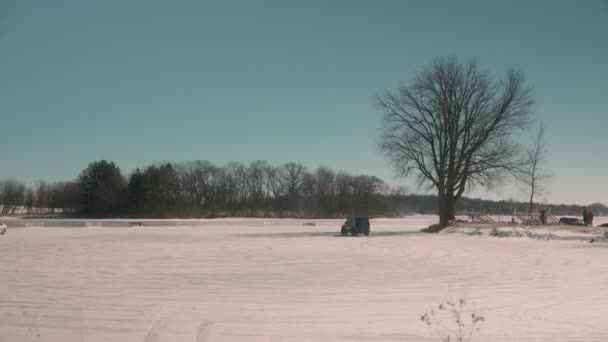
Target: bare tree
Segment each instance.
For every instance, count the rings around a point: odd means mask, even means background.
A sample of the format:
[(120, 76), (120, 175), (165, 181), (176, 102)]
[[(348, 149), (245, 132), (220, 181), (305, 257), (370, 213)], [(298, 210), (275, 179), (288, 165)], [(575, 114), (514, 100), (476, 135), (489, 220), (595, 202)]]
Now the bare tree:
[(316, 201), (320, 212), (325, 213), (333, 212), (334, 207), (333, 200), (335, 193), (335, 174), (333, 170), (326, 166), (322, 166), (317, 169), (315, 173), (316, 183)]
[(257, 160), (250, 163), (249, 167), (244, 169), (246, 182), (245, 185), (245, 193), (248, 198), (245, 198), (248, 208), (249, 216), (256, 216), (256, 209), (266, 209), (266, 200), (268, 192), (266, 186), (266, 174), (265, 170), (270, 166), (266, 161)]
[(200, 213), (209, 206), (211, 197), (212, 197), (215, 190), (213, 187), (214, 178), (217, 174), (218, 168), (207, 161), (195, 161), (190, 163), (181, 164), (177, 167), (183, 191), (188, 195), (190, 202), (195, 208)]
[(230, 210), (233, 216), (241, 211), (243, 202), (247, 197), (247, 192), (248, 176), (247, 167), (241, 163), (232, 162), (224, 166), (223, 177), (225, 195), (224, 195), (227, 206)]
[(47, 213), (47, 209), (49, 208), (50, 186), (47, 182), (43, 180), (38, 180), (35, 185), (35, 201), (34, 206), (37, 214), (42, 214)]
[(345, 172), (341, 171), (336, 174), (335, 178), (336, 200), (336, 208), (343, 213), (347, 213), (351, 210), (352, 196), (353, 192), (352, 185), (353, 176)]
[(34, 205), (35, 201), (35, 197), (34, 192), (32, 188), (28, 188), (26, 192), (25, 200), (24, 203), (27, 215), (28, 214), (32, 214), (32, 212)]
[(536, 135), (533, 148), (528, 151), (529, 164), (522, 174), (522, 181), (526, 187), (529, 194), (529, 212), (533, 211), (534, 200), (535, 196), (541, 196), (546, 190), (546, 184), (552, 176), (543, 168), (546, 161), (546, 151), (544, 124), (541, 122), (537, 135)]
[(61, 209), (61, 213), (66, 214), (75, 212), (79, 206), (80, 196), (78, 184), (74, 182), (55, 182), (49, 186), (49, 205), (52, 213), (57, 209)]
[(0, 203), (1, 207), (0, 214), (5, 215), (11, 215), (24, 206), (26, 188), (25, 184), (12, 179), (9, 179), (3, 182), (0, 182)]
[(384, 186), (384, 182), (380, 179), (374, 176), (360, 175), (352, 178), (351, 185), (354, 195), (358, 197), (368, 197), (374, 193), (379, 192)]
[(353, 195), (354, 206), (353, 207), (358, 213), (370, 215), (370, 210), (373, 210), (372, 196), (385, 188), (384, 182), (375, 176), (361, 175), (352, 177), (350, 182)]
[(265, 185), (269, 192), (269, 196), (271, 199), (272, 207), (280, 217), (282, 215), (284, 210), (286, 210), (287, 206), (285, 199), (287, 192), (287, 190), (283, 183), (280, 175), (279, 168), (269, 165), (265, 170), (266, 185)]
[(513, 134), (527, 127), (529, 122), (529, 109), (534, 102), (531, 88), (524, 86), (522, 72), (508, 70), (504, 79), (494, 80), (485, 72), (480, 70), (475, 62), (461, 63), (455, 57), (436, 60), (433, 65), (416, 76), (410, 84), (402, 87), (395, 93), (387, 91), (376, 99), (384, 114), (383, 129), (380, 148), (401, 176), (416, 175), (420, 185), (428, 185), (438, 192), (438, 208), (441, 230), (454, 216), (454, 205), (466, 190), (475, 185), (492, 186), (499, 182), (509, 173), (519, 170), (526, 162), (520, 148), (512, 139)]
[(279, 175), (279, 180), (287, 192), (287, 196), (288, 204), (291, 208), (295, 208), (296, 212), (300, 210), (297, 207), (297, 199), (301, 196), (303, 183), (305, 174), (307, 173), (307, 169), (304, 165), (297, 163), (291, 162), (283, 165), (278, 169)]

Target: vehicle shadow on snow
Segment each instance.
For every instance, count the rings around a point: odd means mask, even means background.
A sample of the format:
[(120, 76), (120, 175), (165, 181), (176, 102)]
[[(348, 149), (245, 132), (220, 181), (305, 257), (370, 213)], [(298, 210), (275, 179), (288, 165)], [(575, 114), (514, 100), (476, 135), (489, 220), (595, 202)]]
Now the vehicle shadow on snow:
[(333, 231), (329, 232), (290, 232), (268, 233), (257, 233), (237, 234), (238, 236), (255, 238), (259, 237), (274, 238), (284, 238), (319, 237), (329, 237), (352, 238), (365, 238), (387, 236), (419, 236), (426, 234), (421, 232), (415, 231), (380, 231), (376, 232), (372, 231), (372, 233), (367, 237), (362, 234), (358, 236), (353, 236), (349, 235), (343, 236), (338, 232)]

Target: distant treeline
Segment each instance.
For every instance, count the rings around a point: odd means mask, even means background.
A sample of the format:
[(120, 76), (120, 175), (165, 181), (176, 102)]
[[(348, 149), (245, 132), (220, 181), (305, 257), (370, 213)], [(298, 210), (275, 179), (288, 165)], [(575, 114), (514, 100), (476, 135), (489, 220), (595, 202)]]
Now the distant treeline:
[[(42, 180), (30, 187), (16, 180), (0, 181), (0, 193), (1, 215), (7, 215), (19, 212), (32, 215), (55, 214), (84, 217), (186, 218), (242, 216), (261, 217), (342, 217), (350, 214), (389, 217), (418, 213), (431, 215), (437, 211), (437, 196), (410, 194), (404, 188), (392, 188), (376, 176), (354, 175), (324, 167), (311, 171), (300, 163), (288, 163), (278, 166), (273, 166), (263, 161), (255, 161), (248, 165), (233, 162), (221, 167), (206, 161), (197, 161), (185, 163), (160, 163), (137, 169), (128, 175), (124, 175), (115, 163), (103, 160), (90, 163), (74, 181), (48, 183)], [(527, 209), (527, 203), (511, 201), (497, 201), (463, 198), (457, 204), (459, 210), (465, 209), (509, 216), (514, 210), (523, 211)], [(580, 215), (583, 209), (581, 205), (541, 205), (555, 215)], [(600, 203), (589, 206), (596, 215), (608, 215), (608, 208)]]
[[(521, 212), (527, 212), (529, 208), (529, 203), (512, 200), (506, 200), (497, 201), (474, 198), (463, 197), (456, 203), (456, 212), (475, 211), (495, 215), (503, 215), (508, 216), (512, 215), (514, 211)], [(550, 214), (560, 216), (581, 216), (584, 208), (591, 209), (596, 216), (604, 216), (608, 215), (608, 208), (605, 204), (597, 203), (586, 205), (548, 204), (543, 203), (535, 205), (537, 211), (542, 209), (547, 210)], [(422, 195), (410, 194), (398, 197), (399, 207), (405, 212), (412, 213), (434, 214), (436, 209), (437, 197), (433, 195)]]

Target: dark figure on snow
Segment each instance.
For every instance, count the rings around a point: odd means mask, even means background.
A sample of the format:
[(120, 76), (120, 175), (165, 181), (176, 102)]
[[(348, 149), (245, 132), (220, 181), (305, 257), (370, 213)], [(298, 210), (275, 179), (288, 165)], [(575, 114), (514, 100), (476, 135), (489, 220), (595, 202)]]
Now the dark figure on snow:
[(588, 220), (588, 213), (586, 207), (585, 207), (583, 211), (583, 220), (585, 225), (588, 225), (589, 221)]
[(593, 226), (593, 221), (594, 215), (592, 211), (590, 209), (588, 212), (588, 224), (591, 226)]
[(543, 208), (543, 210), (540, 210), (540, 216), (541, 224), (544, 225), (546, 224), (546, 212)]

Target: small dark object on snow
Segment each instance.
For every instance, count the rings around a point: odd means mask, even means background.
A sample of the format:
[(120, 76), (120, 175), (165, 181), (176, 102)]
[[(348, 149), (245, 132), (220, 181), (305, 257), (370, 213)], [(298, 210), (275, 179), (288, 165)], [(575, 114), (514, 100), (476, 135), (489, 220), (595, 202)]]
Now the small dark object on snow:
[(541, 224), (544, 225), (545, 225), (547, 221), (547, 217), (546, 210), (542, 209), (541, 211), (540, 209), (540, 216)]
[(443, 228), (440, 224), (436, 223), (438, 224), (431, 224), (429, 227), (421, 229), (420, 231), (426, 233), (436, 233), (440, 232)]
[(358, 236), (361, 232), (367, 237), (370, 233), (370, 223), (368, 217), (348, 217), (344, 224), (342, 225), (341, 230), (341, 235), (344, 236), (348, 235), (349, 233), (354, 236)]
[(593, 243), (597, 241), (595, 239), (591, 239), (589, 242), (589, 243)]
[(4, 235), (6, 232), (6, 228), (2, 228), (1, 232), (0, 230), (0, 235)]

